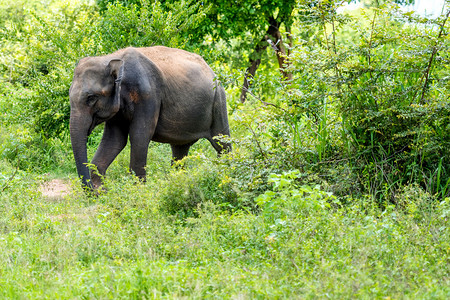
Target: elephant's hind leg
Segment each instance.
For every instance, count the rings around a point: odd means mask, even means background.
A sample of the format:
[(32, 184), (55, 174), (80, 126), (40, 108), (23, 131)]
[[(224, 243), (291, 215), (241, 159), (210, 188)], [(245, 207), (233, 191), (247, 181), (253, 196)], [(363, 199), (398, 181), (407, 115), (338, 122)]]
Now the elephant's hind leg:
[[(221, 140), (221, 136), (224, 137), (226, 136), (222, 134), (218, 134), (211, 138), (208, 138), (208, 140), (217, 152), (219, 155), (230, 152), (231, 150), (231, 144), (227, 142)], [(225, 135), (228, 136), (230, 135)]]
[(189, 144), (179, 145), (175, 145), (171, 144), (172, 154), (172, 158), (173, 162), (180, 160), (187, 156), (190, 148), (194, 143), (187, 143)]

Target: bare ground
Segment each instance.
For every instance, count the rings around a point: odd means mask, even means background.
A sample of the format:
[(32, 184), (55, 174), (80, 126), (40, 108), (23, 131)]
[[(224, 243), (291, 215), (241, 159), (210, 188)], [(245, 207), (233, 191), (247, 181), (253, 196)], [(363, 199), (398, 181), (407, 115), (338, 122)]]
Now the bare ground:
[[(43, 196), (49, 201), (56, 202), (64, 200), (64, 196), (70, 193), (72, 189), (71, 183), (68, 180), (56, 179), (44, 182), (40, 187), (40, 190)], [(68, 221), (78, 221), (88, 222), (97, 211), (97, 206), (95, 205), (87, 207), (83, 208), (80, 208), (75, 211), (68, 211), (67, 213), (55, 215), (49, 215), (50, 219), (59, 221), (63, 220)]]
[(64, 196), (68, 194), (71, 188), (70, 183), (61, 179), (53, 179), (53, 180), (43, 183), (40, 188), (42, 195), (51, 199), (60, 199), (64, 197)]

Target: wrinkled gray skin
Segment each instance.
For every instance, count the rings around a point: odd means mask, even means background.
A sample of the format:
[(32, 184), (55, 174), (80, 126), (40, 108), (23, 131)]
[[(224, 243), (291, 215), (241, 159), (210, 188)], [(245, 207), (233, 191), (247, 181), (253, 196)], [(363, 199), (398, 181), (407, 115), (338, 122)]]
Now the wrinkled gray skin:
[(95, 173), (90, 174), (87, 164), (87, 138), (98, 124), (105, 122), (104, 134), (91, 163), (97, 167), (99, 174), (104, 175), (108, 167), (125, 146), (129, 137), (131, 148), (130, 169), (139, 177), (144, 180), (146, 175), (145, 169), (149, 142), (153, 141), (170, 144), (174, 161), (186, 156), (191, 145), (201, 138), (207, 138), (219, 154), (231, 150), (230, 144), (220, 143), (213, 137), (221, 135), (229, 135), (229, 129), (224, 89), (216, 82), (214, 73), (200, 56), (182, 50), (158, 46), (146, 48), (127, 48), (106, 56), (82, 58), (75, 69), (73, 81), (69, 92), (71, 109), (70, 120), (70, 130), (72, 146), (78, 173), (85, 187), (96, 188), (101, 185), (100, 176)]

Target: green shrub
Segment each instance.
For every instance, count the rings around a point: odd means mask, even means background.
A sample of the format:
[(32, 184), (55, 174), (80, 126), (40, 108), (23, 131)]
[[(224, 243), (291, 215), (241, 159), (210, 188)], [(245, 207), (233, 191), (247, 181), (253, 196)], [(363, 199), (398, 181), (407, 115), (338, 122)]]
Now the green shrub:
[(128, 46), (143, 47), (158, 45), (185, 49), (188, 41), (184, 38), (200, 19), (204, 17), (202, 10), (198, 10), (200, 3), (195, 3), (191, 0), (178, 2), (171, 6), (170, 9), (163, 7), (160, 1), (151, 2), (148, 0), (138, 0), (136, 4), (131, 2), (124, 4), (120, 1), (116, 1), (112, 4), (108, 4), (97, 25), (97, 29), (100, 34), (100, 42), (104, 52), (109, 53)]
[(299, 185), (295, 182), (300, 176), (300, 172), (298, 170), (277, 174), (270, 174), (268, 182), (273, 184), (273, 190), (270, 190), (259, 196), (255, 200), (262, 210), (262, 214), (272, 220), (282, 217), (283, 218), (287, 215), (286, 210), (290, 213), (294, 213), (293, 217), (297, 217), (300, 215), (304, 215), (320, 213), (334, 205), (340, 205), (336, 197), (329, 192), (322, 191), (319, 185), (312, 187), (305, 185)]
[(160, 209), (169, 214), (174, 215), (181, 219), (197, 216), (197, 209), (207, 202), (211, 202), (222, 207), (226, 210), (232, 210), (241, 209), (244, 204), (240, 200), (230, 181), (230, 179), (220, 166), (216, 166), (213, 161), (200, 162), (206, 158), (201, 155), (196, 158), (198, 165), (185, 167), (177, 166), (176, 169), (169, 173), (158, 190), (158, 197), (160, 200)]
[[(362, 11), (360, 16), (343, 15), (336, 12), (337, 4), (330, 3), (330, 8), (299, 6), (309, 13), (298, 23), (303, 32), (296, 35), (296, 45), (289, 57), (290, 62), (289, 69), (293, 74), (293, 80), (289, 83), (277, 81), (276, 88), (277, 94), (269, 99), (257, 95), (249, 100), (256, 103), (257, 113), (249, 112), (250, 107), (246, 104), (242, 111), (235, 110), (242, 125), (246, 127), (248, 135), (244, 138), (253, 140), (253, 153), (259, 153), (259, 160), (275, 172), (298, 169), (309, 176), (318, 176), (321, 183), (333, 187), (338, 196), (369, 194), (377, 197), (380, 207), (393, 200), (402, 186), (417, 183), (428, 192), (444, 198), (450, 194), (450, 159), (448, 152), (450, 137), (449, 132), (448, 63), (448, 35), (443, 34), (450, 25), (445, 14), (433, 20), (420, 18), (410, 13), (403, 13), (393, 4)], [(255, 77), (256, 85), (275, 84), (264, 77)]]

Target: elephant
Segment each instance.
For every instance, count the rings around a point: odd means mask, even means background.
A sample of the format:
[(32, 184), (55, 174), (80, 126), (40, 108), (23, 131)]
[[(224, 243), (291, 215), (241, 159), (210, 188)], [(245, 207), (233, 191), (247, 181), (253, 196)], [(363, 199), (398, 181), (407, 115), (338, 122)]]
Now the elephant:
[[(170, 144), (173, 161), (179, 160), (188, 155), (189, 149), (195, 142), (202, 138), (207, 139), (219, 154), (230, 151), (232, 146), (219, 136), (230, 136), (225, 91), (212, 70), (201, 56), (179, 49), (160, 46), (138, 48), (128, 47), (107, 55), (82, 58), (75, 67), (72, 84), (69, 90), (70, 108), (70, 135), (73, 153), (78, 174), (84, 187), (88, 189), (96, 189), (102, 185), (102, 178), (110, 165), (127, 144), (129, 137), (130, 145), (130, 169), (136, 176), (145, 182), (148, 148), (150, 141)], [(90, 171), (87, 165), (87, 139), (95, 127), (105, 122), (103, 136), (91, 162), (98, 171)]]

